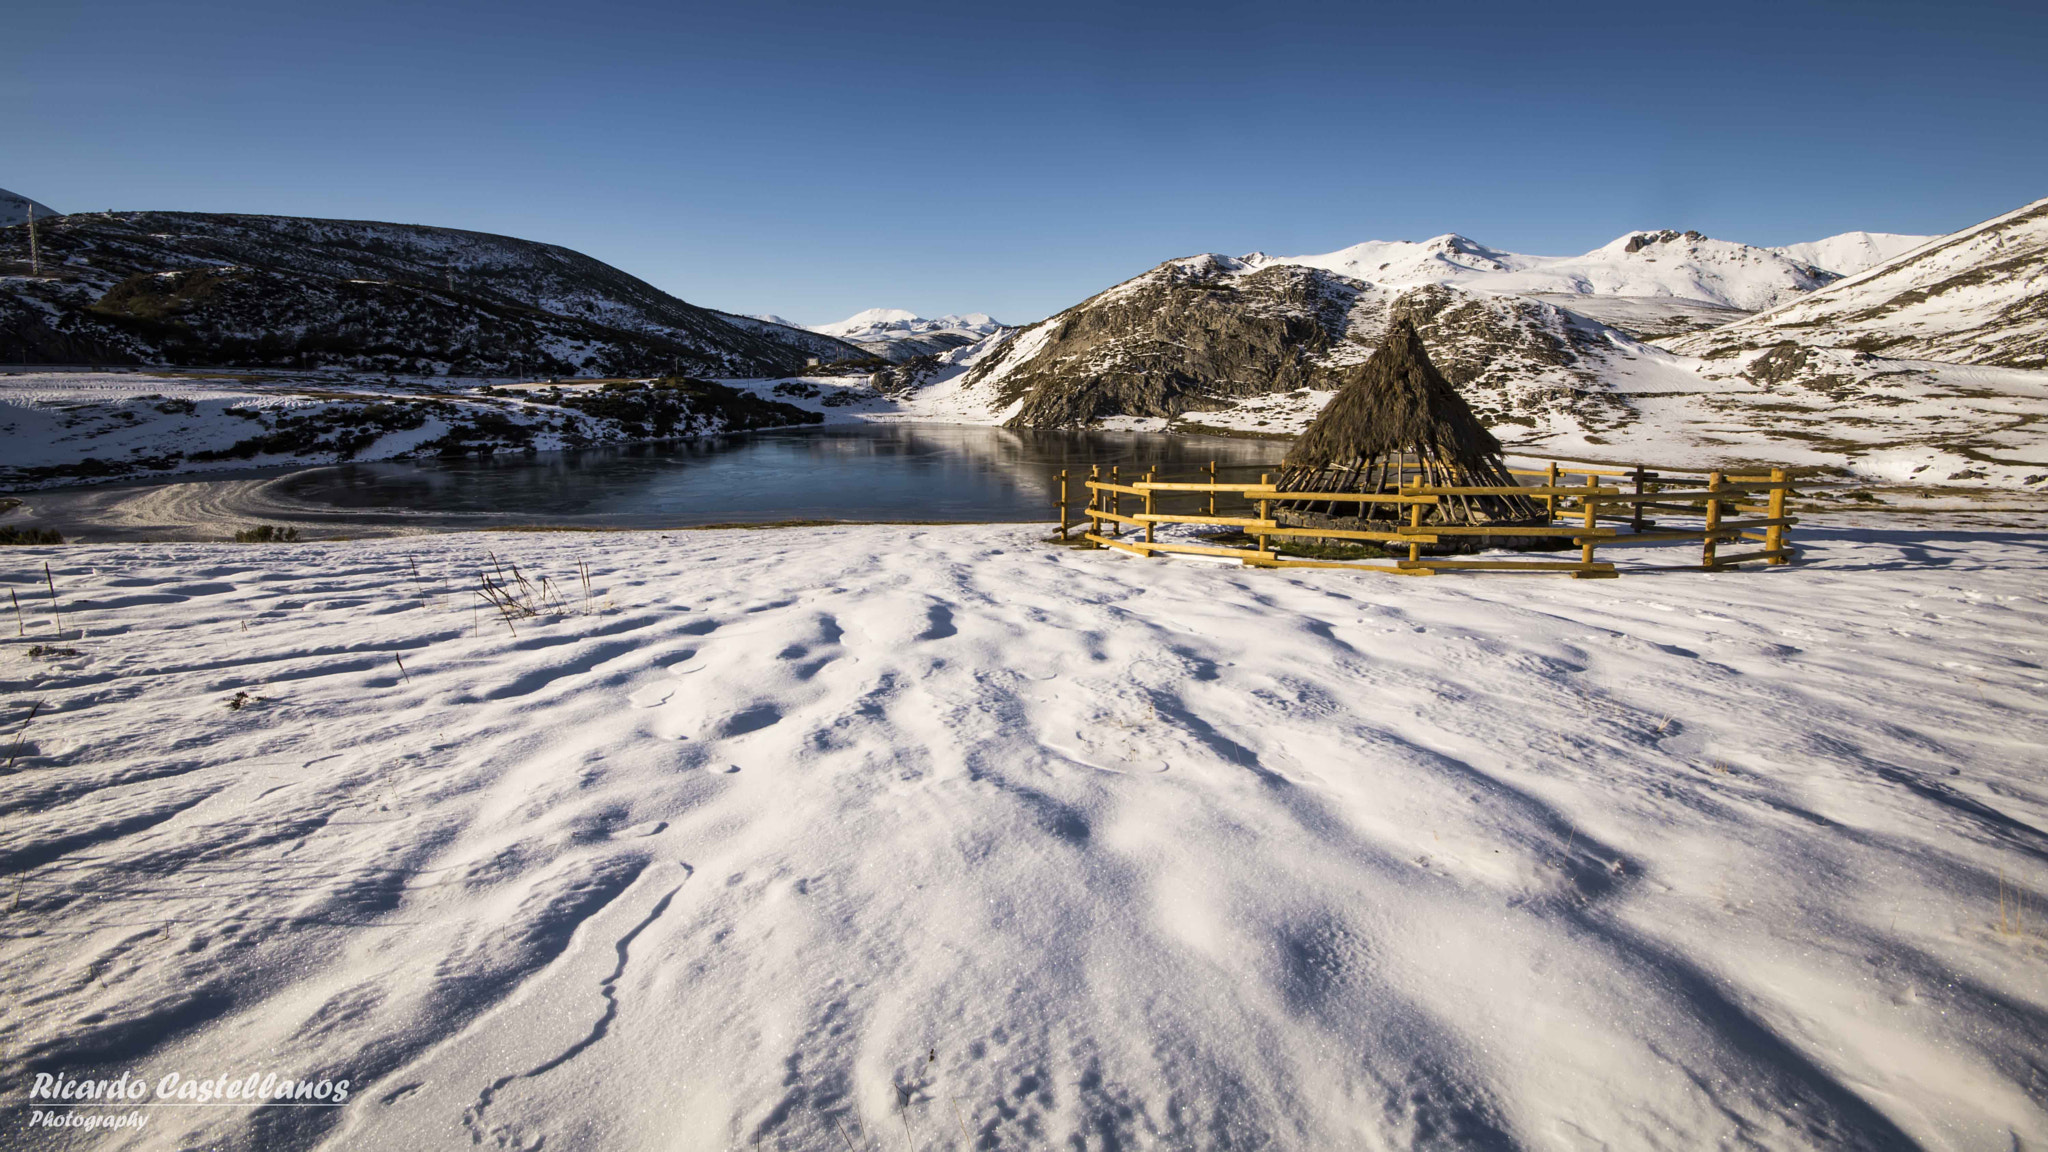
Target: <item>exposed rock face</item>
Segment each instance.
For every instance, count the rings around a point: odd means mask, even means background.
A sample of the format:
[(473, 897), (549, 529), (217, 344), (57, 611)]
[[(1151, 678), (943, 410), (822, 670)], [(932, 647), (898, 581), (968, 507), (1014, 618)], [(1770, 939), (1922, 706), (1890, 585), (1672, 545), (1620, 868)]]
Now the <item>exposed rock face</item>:
[(870, 376), (870, 387), (880, 394), (887, 396), (902, 396), (913, 392), (927, 384), (941, 369), (940, 357), (935, 353), (911, 358), (877, 371)]
[(1019, 427), (1077, 427), (1107, 415), (1172, 416), (1217, 408), (1230, 398), (1307, 387), (1358, 296), (1357, 282), (1309, 269), (1284, 266), (1240, 276), (1241, 267), (1227, 258), (1205, 257), (1165, 264), (1031, 328), (977, 366), (969, 383), (995, 382), (1000, 406), (1023, 404), (1010, 423)]
[(721, 314), (688, 304), (597, 260), (554, 246), (459, 230), (378, 223), (195, 213), (74, 214), (37, 225), (45, 276), (26, 276), (27, 228), (0, 230), (0, 268), (15, 273), (0, 281), (0, 360), (80, 359), (490, 375), (524, 372), (549, 375), (673, 373), (736, 376), (779, 374), (800, 369), (822, 343), (858, 358), (860, 350), (814, 333), (780, 340), (773, 324), (744, 329)]
[(1675, 350), (1716, 360), (1785, 343), (1866, 353), (1897, 359), (1916, 359), (2023, 368), (2048, 368), (2048, 200), (2041, 200), (1834, 284), (1801, 299), (1719, 329), (1668, 341)]

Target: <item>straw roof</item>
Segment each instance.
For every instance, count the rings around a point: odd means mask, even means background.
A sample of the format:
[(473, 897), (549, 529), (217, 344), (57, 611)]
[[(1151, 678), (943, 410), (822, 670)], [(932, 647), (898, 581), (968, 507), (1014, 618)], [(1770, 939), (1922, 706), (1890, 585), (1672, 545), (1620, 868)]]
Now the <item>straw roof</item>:
[(1371, 358), (1360, 366), (1293, 446), (1284, 462), (1285, 467), (1314, 469), (1341, 466), (1394, 453), (1424, 451), (1448, 463), (1476, 466), (1499, 457), (1501, 446), (1432, 363), (1413, 324), (1405, 318), (1394, 323)]

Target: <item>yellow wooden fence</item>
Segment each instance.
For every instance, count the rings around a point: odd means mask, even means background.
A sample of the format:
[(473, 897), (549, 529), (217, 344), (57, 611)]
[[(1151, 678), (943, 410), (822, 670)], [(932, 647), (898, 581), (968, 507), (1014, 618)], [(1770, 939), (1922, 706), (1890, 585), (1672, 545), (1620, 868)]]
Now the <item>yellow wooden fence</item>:
[[(1699, 568), (1714, 570), (1754, 561), (1784, 565), (1795, 555), (1787, 534), (1796, 519), (1786, 515), (1785, 502), (1794, 484), (1783, 468), (1756, 476), (1642, 467), (1622, 469), (1559, 462), (1541, 471), (1509, 469), (1533, 483), (1510, 486), (1432, 486), (1418, 473), (1394, 493), (1293, 492), (1280, 490), (1267, 472), (1255, 483), (1219, 483), (1213, 462), (1205, 480), (1160, 480), (1152, 470), (1126, 483), (1117, 466), (1090, 468), (1079, 523), (1070, 518), (1070, 474), (1059, 473), (1060, 538), (1082, 526), (1088, 542), (1145, 556), (1177, 553), (1231, 558), (1258, 567), (1342, 568), (1402, 575), (1426, 575), (1463, 570), (1568, 574), (1578, 578), (1609, 578), (1619, 574), (1614, 562), (1598, 559), (1597, 549), (1697, 543), (1701, 548)], [(1346, 530), (1283, 526), (1272, 516), (1272, 504), (1289, 499), (1395, 504), (1406, 510), (1387, 530)], [(1447, 496), (1531, 497), (1545, 510), (1545, 525), (1425, 525), (1428, 509)], [(1453, 536), (1524, 537), (1567, 540), (1579, 550), (1575, 559), (1424, 557), (1421, 547)], [(1280, 555), (1275, 539), (1360, 541), (1390, 547), (1391, 562), (1310, 559)], [(1164, 523), (1235, 529), (1256, 540), (1252, 548), (1158, 540), (1157, 528)], [(1233, 494), (1251, 506), (1247, 515), (1218, 515), (1216, 497)], [(1700, 519), (1699, 527), (1676, 527), (1651, 518), (1652, 513)], [(1164, 504), (1206, 499), (1206, 512), (1167, 511)], [(1762, 546), (1729, 554), (1720, 547), (1747, 541)]]

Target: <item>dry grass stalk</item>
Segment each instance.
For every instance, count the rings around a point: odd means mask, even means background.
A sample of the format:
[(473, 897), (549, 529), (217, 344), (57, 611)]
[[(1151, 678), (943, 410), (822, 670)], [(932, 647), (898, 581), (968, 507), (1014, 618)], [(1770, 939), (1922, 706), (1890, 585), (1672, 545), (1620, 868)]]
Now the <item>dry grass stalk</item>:
[(1998, 930), (2000, 935), (2012, 938), (2023, 938), (2027, 936), (2026, 921), (2025, 891), (2017, 884), (2011, 885), (2013, 895), (2008, 908), (2007, 890), (2008, 886), (2002, 867), (1999, 873), (1999, 913)]
[(5, 767), (10, 768), (18, 756), (25, 742), (25, 734), (27, 729), (42, 705), (42, 700), (32, 702), (29, 713), (22, 726), (17, 732), (16, 737), (6, 763)]
[(49, 586), (52, 605), (52, 610), (59, 637), (63, 635), (64, 630), (61, 621), (61, 614), (58, 607), (58, 599), (54, 584), (54, 579), (47, 561), (44, 565), (47, 580)]
[(25, 619), (19, 604), (18, 595), (10, 588), (10, 596), (17, 616), (18, 632), (20, 636), (25, 637)]

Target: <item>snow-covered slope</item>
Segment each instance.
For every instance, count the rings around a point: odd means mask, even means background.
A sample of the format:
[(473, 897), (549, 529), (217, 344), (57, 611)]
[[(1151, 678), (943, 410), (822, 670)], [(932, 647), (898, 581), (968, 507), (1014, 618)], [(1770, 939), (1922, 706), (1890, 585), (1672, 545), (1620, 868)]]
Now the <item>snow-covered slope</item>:
[(1854, 231), (1810, 242), (1774, 247), (1769, 250), (1799, 262), (1822, 268), (1841, 276), (1850, 276), (1889, 261), (1939, 237)]
[(1675, 349), (1716, 358), (1783, 342), (1818, 348), (1848, 349), (1892, 357), (2028, 368), (2048, 368), (2048, 198), (1918, 247), (1900, 257), (1786, 305), (1715, 330), (1671, 341)]
[(60, 215), (55, 210), (21, 195), (0, 188), (0, 228), (21, 224), (28, 220), (31, 208), (35, 218), (39, 221)]
[(766, 396), (708, 381), (668, 380), (573, 384), (498, 390), (352, 380), (342, 375), (223, 373), (9, 371), (0, 376), (0, 485), (14, 491), (91, 481), (205, 471), (425, 456), (456, 457), (671, 439), (819, 422), (819, 415)]
[[(0, 967), (9, 1148), (903, 1152), (1186, 1149), (2002, 1150), (2048, 1146), (2044, 1075), (2048, 600), (2037, 534), (1806, 520), (1798, 568), (1549, 582), (1247, 572), (1044, 547), (1042, 526), (842, 527), (769, 531), (449, 534), (357, 543), (104, 545), (0, 549), (0, 580), (20, 592), (30, 635), (6, 646)], [(49, 1069), (80, 1079), (346, 1078), (342, 1107), (149, 1107), (143, 1133), (30, 1130), (29, 1085)], [(474, 589), (511, 569), (554, 593), (533, 617), (473, 616)], [(42, 597), (45, 560), (61, 600), (61, 637)]]

